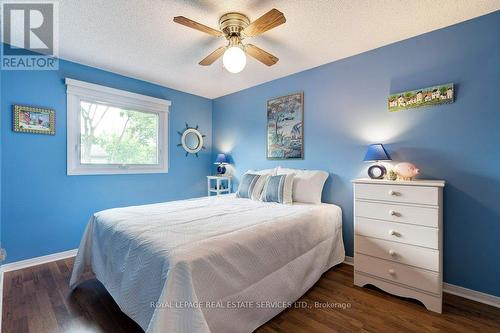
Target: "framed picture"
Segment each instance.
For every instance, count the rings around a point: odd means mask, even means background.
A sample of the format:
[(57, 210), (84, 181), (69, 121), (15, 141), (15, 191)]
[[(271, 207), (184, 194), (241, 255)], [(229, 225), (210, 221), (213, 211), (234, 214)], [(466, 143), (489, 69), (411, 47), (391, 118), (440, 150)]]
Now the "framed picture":
[(454, 99), (454, 83), (447, 83), (435, 86), (393, 94), (388, 99), (388, 109), (390, 112), (394, 112), (402, 110), (436, 105), (453, 103)]
[(303, 91), (285, 96), (275, 98), (268, 100), (267, 105), (267, 159), (302, 159), (304, 155), (303, 140), (303, 101), (304, 103)]
[(34, 107), (17, 105), (13, 105), (13, 130), (16, 132), (20, 132), (55, 135), (55, 111), (51, 109), (38, 108)]

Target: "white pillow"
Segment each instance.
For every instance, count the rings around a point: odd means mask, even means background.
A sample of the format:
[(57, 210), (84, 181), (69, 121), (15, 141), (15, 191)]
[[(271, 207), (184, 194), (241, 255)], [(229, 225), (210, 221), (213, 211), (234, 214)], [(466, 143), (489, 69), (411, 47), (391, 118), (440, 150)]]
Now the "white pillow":
[(249, 173), (261, 175), (268, 175), (272, 176), (276, 175), (276, 172), (277, 168), (272, 168), (272, 169), (254, 170), (249, 170), (245, 173)]
[(319, 170), (311, 170), (291, 169), (279, 167), (277, 169), (277, 174), (295, 174), (293, 185), (293, 201), (297, 202), (317, 204), (321, 203), (321, 196), (324, 185), (329, 175), (327, 172)]

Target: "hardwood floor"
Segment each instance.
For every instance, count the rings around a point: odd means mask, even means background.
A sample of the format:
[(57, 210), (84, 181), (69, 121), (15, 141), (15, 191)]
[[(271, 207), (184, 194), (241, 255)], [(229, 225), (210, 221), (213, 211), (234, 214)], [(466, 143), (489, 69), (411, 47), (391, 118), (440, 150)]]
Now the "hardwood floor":
[[(392, 296), (374, 288), (360, 288), (353, 285), (353, 271), (351, 266), (342, 264), (325, 273), (318, 283), (299, 300), (298, 307), (286, 310), (258, 329), (258, 333), (295, 332), (448, 332), (500, 332), (500, 309), (489, 306), (448, 294), (444, 294), (444, 309), (442, 315), (430, 312), (417, 302)], [(74, 259), (67, 259), (4, 274), (3, 317), (2, 332), (42, 333), (71, 332), (79, 333), (88, 332), (142, 332), (141, 328), (119, 310), (117, 306), (101, 284), (95, 280), (86, 281), (70, 294), (68, 287), (68, 282)], [(323, 306), (314, 308), (316, 302)]]

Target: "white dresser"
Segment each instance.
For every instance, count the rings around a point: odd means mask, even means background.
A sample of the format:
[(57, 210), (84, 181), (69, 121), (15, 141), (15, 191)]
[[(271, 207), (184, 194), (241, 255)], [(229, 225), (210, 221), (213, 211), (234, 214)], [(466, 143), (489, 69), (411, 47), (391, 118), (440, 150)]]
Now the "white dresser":
[(429, 180), (397, 181), (359, 179), (354, 181), (354, 228), (355, 232), (354, 247), (354, 285), (361, 286), (371, 284), (388, 292), (399, 296), (413, 298), (420, 301), (430, 310), (440, 313), (442, 312), (442, 213), (444, 181)]

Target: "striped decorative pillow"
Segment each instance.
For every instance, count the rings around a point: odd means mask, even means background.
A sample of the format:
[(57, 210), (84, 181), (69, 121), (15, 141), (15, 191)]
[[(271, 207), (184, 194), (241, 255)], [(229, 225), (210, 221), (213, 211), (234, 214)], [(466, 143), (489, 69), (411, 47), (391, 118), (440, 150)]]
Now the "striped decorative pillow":
[(264, 202), (275, 202), (285, 204), (292, 204), (292, 189), (294, 174), (287, 174), (285, 175), (269, 176), (265, 184), (260, 197), (260, 200)]
[(267, 175), (260, 175), (249, 173), (247, 173), (242, 176), (238, 189), (236, 193), (236, 197), (243, 198), (249, 198), (255, 200), (259, 200), (260, 195), (263, 187), (266, 181), (269, 176)]

